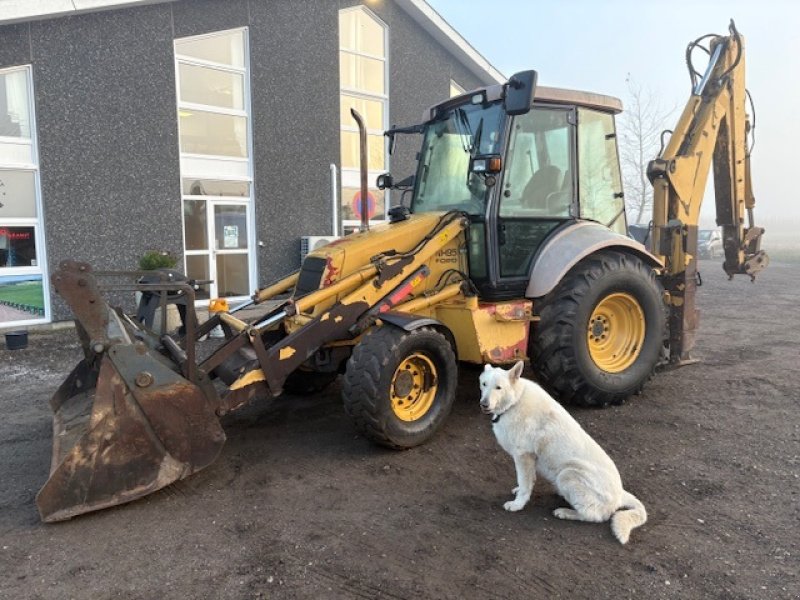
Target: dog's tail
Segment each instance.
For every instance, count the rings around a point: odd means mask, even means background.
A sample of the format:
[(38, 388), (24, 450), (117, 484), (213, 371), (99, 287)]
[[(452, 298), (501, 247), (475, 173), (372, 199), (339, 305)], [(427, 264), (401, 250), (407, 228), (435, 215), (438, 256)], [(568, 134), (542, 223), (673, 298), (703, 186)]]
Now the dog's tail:
[(645, 523), (647, 519), (646, 509), (639, 499), (628, 492), (623, 490), (622, 501), (618, 509), (611, 517), (611, 524), (612, 532), (621, 544), (625, 544), (629, 539), (630, 533), (633, 529)]

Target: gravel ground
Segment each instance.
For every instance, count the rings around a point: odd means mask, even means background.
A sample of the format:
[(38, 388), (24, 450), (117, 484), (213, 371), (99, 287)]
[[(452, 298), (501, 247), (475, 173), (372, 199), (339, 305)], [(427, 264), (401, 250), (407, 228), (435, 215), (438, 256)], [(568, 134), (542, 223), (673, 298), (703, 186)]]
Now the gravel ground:
[(137, 502), (50, 526), (40, 523), (33, 498), (49, 473), (51, 424), (48, 398), (81, 355), (72, 331), (32, 334), (28, 350), (0, 351), (0, 482), (0, 597), (5, 598), (638, 598), (800, 598), (798, 530), (800, 519), (800, 425), (798, 399), (800, 265), (773, 264), (753, 286), (745, 279), (728, 282), (717, 265), (706, 262), (698, 301), (703, 313), (697, 354), (702, 363), (657, 375), (643, 393), (622, 406), (602, 410), (570, 409), (573, 415), (616, 461), (626, 487), (646, 504), (650, 519), (623, 548), (614, 539), (607, 524), (564, 522), (551, 517), (552, 509), (565, 504), (545, 482), (538, 483), (532, 503), (519, 514), (501, 509), (515, 483), (512, 461), (495, 443), (488, 418), (478, 411), (477, 371), (463, 369), (456, 406), (446, 426), (427, 445), (400, 453), (378, 449), (356, 434), (340, 406), (338, 383), (314, 398), (284, 397), (259, 403), (225, 420), (228, 441), (216, 463), (199, 474)]

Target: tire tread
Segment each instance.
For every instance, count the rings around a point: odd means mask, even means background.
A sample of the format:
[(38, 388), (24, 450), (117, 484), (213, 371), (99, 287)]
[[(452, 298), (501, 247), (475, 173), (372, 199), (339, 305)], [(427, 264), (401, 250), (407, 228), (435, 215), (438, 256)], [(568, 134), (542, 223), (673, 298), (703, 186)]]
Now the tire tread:
[[(345, 410), (352, 420), (357, 431), (377, 444), (394, 449), (402, 449), (409, 446), (396, 443), (389, 434), (385, 426), (385, 407), (381, 406), (381, 380), (391, 361), (400, 351), (400, 347), (407, 339), (422, 335), (433, 335), (442, 347), (446, 346), (449, 353), (447, 372), (440, 373), (439, 378), (447, 377), (453, 379), (451, 384), (454, 391), (456, 374), (455, 357), (445, 337), (434, 329), (423, 327), (407, 332), (391, 326), (381, 326), (370, 330), (355, 347), (347, 364), (342, 383), (342, 397)], [(445, 410), (449, 412), (449, 405)]]
[[(622, 404), (629, 395), (640, 393), (655, 371), (655, 363), (644, 378), (631, 389), (623, 393), (600, 390), (584, 377), (579, 367), (573, 340), (574, 321), (582, 301), (591, 291), (594, 285), (606, 274), (625, 270), (648, 281), (652, 292), (661, 298), (661, 288), (653, 271), (638, 258), (617, 251), (604, 251), (593, 255), (581, 262), (566, 275), (557, 288), (540, 302), (538, 313), (540, 318), (531, 346), (531, 362), (541, 384), (560, 399), (575, 405), (601, 407), (610, 404)], [(661, 336), (663, 340), (667, 319)]]

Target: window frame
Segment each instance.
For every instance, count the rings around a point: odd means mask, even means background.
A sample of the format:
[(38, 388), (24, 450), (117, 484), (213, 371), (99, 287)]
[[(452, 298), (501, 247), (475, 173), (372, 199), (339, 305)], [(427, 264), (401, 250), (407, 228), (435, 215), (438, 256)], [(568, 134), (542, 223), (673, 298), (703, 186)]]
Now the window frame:
[[(611, 223), (602, 223), (593, 218), (584, 216), (584, 211), (580, 178), (581, 124), (581, 112), (590, 112), (607, 116), (611, 122), (614, 136), (613, 141), (615, 148), (615, 161), (617, 168), (617, 177), (619, 184), (619, 193), (624, 193), (624, 183), (622, 179), (622, 167), (619, 154), (619, 143), (615, 113), (586, 106), (575, 106), (576, 130), (575, 160), (577, 167), (574, 175), (578, 218), (597, 222), (615, 232), (614, 225), (622, 219), (622, 225), (617, 232), (626, 235), (628, 230), (627, 209), (624, 195), (620, 197), (621, 208)], [(606, 137), (606, 142), (612, 141)]]
[[(210, 275), (217, 268), (210, 263), (216, 262), (216, 254), (228, 253), (243, 254), (247, 255), (249, 288), (254, 290), (258, 280), (258, 262), (255, 208), (256, 193), (254, 172), (253, 137), (252, 84), (249, 76), (251, 72), (251, 52), (248, 26), (244, 26), (173, 39), (175, 78), (176, 118), (178, 130), (178, 146), (180, 161), (178, 180), (180, 193), (181, 237), (184, 273), (188, 273), (188, 257), (203, 256), (206, 260)], [(181, 148), (181, 125), (180, 113), (182, 109), (241, 117), (246, 119), (246, 133), (247, 155), (243, 157), (183, 152)], [(181, 100), (180, 71), (181, 64), (210, 68), (241, 75), (243, 82), (243, 110), (192, 102), (186, 102)], [(242, 67), (197, 58), (182, 54), (178, 50), (178, 42), (185, 40), (200, 40), (241, 31), (244, 52)], [(213, 233), (215, 225), (213, 209), (219, 203), (246, 207), (246, 219), (248, 248), (234, 251), (215, 250)], [(185, 204), (187, 200), (205, 200), (206, 228), (208, 248), (190, 250), (186, 249), (186, 231)], [(184, 193), (184, 179), (208, 179), (246, 183), (249, 187), (249, 196), (197, 195)], [(208, 299), (197, 298), (195, 305), (207, 305)], [(226, 297), (234, 301), (246, 299), (247, 295)], [(218, 282), (216, 277), (212, 285), (218, 294)], [(213, 297), (209, 286), (209, 297)]]
[(11, 72), (22, 71), (26, 73), (26, 87), (28, 106), (30, 138), (4, 136), (0, 137), (0, 145), (21, 145), (29, 148), (28, 161), (22, 162), (0, 158), (0, 171), (28, 171), (34, 174), (34, 191), (35, 217), (9, 217), (0, 219), (0, 227), (32, 227), (34, 234), (34, 245), (36, 253), (36, 266), (0, 267), (0, 279), (7, 276), (28, 275), (37, 275), (41, 277), (44, 312), (44, 316), (37, 318), (0, 322), (0, 327), (33, 325), (51, 322), (52, 312), (48, 271), (48, 263), (40, 169), (40, 160), (38, 148), (38, 135), (35, 106), (35, 88), (33, 78), (33, 68), (31, 63), (0, 68), (0, 76)]
[[(376, 22), (382, 28), (384, 57), (343, 47), (341, 37), (337, 41), (339, 65), (341, 68), (341, 56), (343, 52), (355, 56), (381, 60), (383, 64), (384, 93), (380, 94), (344, 86), (339, 80), (339, 91), (340, 117), (341, 111), (342, 96), (349, 96), (357, 99), (379, 101), (383, 107), (382, 130), (367, 128), (367, 135), (379, 136), (383, 144), (384, 164), (377, 170), (371, 164), (368, 171), (369, 190), (376, 190), (374, 182), (379, 174), (389, 171), (391, 158), (388, 152), (388, 143), (383, 134), (389, 127), (390, 119), (389, 113), (390, 107), (390, 29), (387, 23), (362, 4), (338, 10), (337, 19), (341, 19), (341, 15), (348, 12), (360, 11)], [(339, 129), (340, 134), (339, 147), (339, 165), (338, 198), (340, 215), (345, 204), (342, 192), (345, 188), (359, 188), (360, 167), (344, 167), (341, 146), (342, 132), (358, 133), (358, 128), (351, 118), (347, 123), (340, 122)], [(388, 190), (384, 190), (384, 219), (369, 219), (370, 226), (387, 222), (391, 196)], [(360, 226), (360, 220), (340, 218), (340, 231), (349, 231)]]
[[(181, 157), (229, 161), (243, 163), (251, 161), (253, 148), (252, 137), (252, 121), (250, 80), (247, 76), (250, 68), (250, 56), (248, 27), (240, 27), (197, 35), (177, 38), (173, 41), (175, 69), (176, 104), (178, 113), (178, 138), (179, 150)], [(181, 148), (181, 124), (180, 113), (181, 109), (246, 118), (247, 124), (246, 145), (246, 156), (242, 157), (184, 152)], [(180, 64), (214, 69), (235, 74), (241, 75), (243, 80), (244, 108), (238, 109), (185, 101), (181, 97)], [(197, 40), (206, 39), (238, 31), (243, 31), (244, 57), (244, 65), (240, 67), (184, 55), (179, 53), (177, 43), (186, 39)]]
[[(528, 272), (522, 275), (513, 274), (501, 275), (501, 257), (502, 251), (499, 240), (502, 235), (501, 230), (503, 223), (511, 223), (537, 221), (542, 223), (551, 222), (555, 225), (545, 239), (551, 235), (566, 223), (575, 220), (579, 193), (577, 177), (578, 166), (577, 145), (577, 106), (553, 103), (536, 103), (531, 107), (530, 112), (537, 110), (555, 110), (565, 113), (568, 126), (568, 147), (570, 163), (570, 177), (572, 181), (572, 196), (569, 216), (557, 216), (549, 215), (501, 216), (500, 212), (504, 197), (506, 170), (496, 186), (497, 191), (492, 196), (493, 203), (489, 212), (487, 227), (487, 254), (489, 286), (487, 296), (499, 298), (511, 297), (523, 292), (530, 279), (530, 268), (543, 244), (543, 240), (532, 252), (528, 265)], [(516, 116), (507, 120), (502, 152), (504, 163), (508, 163), (512, 132), (517, 119), (524, 117), (527, 115)], [(537, 161), (540, 157), (540, 150), (537, 142)]]

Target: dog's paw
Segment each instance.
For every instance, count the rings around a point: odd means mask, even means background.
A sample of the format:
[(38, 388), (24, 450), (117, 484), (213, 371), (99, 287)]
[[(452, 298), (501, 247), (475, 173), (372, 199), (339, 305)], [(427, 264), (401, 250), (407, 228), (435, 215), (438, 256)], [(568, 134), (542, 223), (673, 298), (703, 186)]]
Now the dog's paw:
[(553, 514), (556, 518), (568, 520), (572, 520), (574, 517), (574, 510), (566, 508), (558, 508), (553, 511)]
[(526, 504), (526, 502), (522, 502), (517, 500), (512, 500), (514, 501), (509, 501), (505, 502), (503, 506), (506, 511), (514, 512), (522, 510)]

